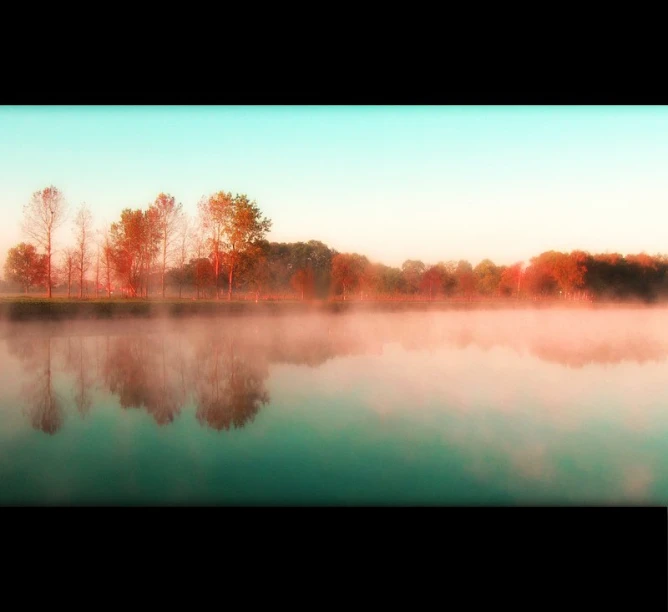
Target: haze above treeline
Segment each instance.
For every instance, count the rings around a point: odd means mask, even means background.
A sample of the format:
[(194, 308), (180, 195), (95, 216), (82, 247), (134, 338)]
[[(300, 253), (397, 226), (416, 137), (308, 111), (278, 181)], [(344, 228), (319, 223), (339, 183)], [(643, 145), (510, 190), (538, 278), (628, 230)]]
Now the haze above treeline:
[(340, 253), (319, 240), (285, 243), (267, 241), (272, 224), (256, 202), (244, 194), (220, 191), (200, 199), (196, 216), (188, 216), (172, 194), (161, 193), (147, 206), (124, 209), (119, 218), (107, 226), (95, 221), (94, 207), (84, 204), (72, 207), (58, 188), (52, 185), (26, 197), (23, 228), (24, 240), (8, 251), (0, 291), (87, 298), (124, 296), (132, 297), (256, 299), (333, 299), (356, 300), (393, 299), (477, 299), (508, 298), (588, 300), (636, 300), (653, 301), (668, 296), (668, 257), (664, 255), (544, 251), (527, 261), (504, 267), (486, 259), (474, 266), (467, 260), (427, 262), (409, 259), (396, 268), (370, 259), (362, 253)]

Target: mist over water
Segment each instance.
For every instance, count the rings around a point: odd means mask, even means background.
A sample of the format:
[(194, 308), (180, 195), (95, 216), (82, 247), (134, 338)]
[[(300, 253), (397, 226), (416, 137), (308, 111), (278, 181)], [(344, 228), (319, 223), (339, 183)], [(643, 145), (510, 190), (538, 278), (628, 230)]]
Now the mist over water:
[(344, 314), (176, 320), (76, 321), (65, 323), (4, 323), (0, 329), (0, 504), (71, 504), (664, 504), (668, 503), (667, 399), (668, 309), (547, 310)]

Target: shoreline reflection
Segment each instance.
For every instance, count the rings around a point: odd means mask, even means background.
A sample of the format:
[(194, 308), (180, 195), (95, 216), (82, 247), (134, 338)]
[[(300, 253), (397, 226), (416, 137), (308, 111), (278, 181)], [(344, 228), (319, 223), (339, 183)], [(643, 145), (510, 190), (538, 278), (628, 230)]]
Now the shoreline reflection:
[[(485, 351), (499, 346), (544, 362), (575, 368), (631, 362), (641, 364), (666, 361), (668, 343), (656, 325), (638, 329), (633, 335), (621, 326), (592, 328), (564, 326), (555, 334), (555, 322), (546, 317), (542, 326), (520, 318), (494, 327), (494, 318), (476, 317), (387, 316), (286, 319), (230, 319), (221, 321), (139, 322), (77, 322), (62, 326), (15, 324), (5, 336), (7, 356), (21, 364), (25, 378), (23, 389), (24, 411), (33, 428), (54, 436), (64, 424), (64, 406), (70, 401), (83, 419), (93, 408), (96, 390), (115, 396), (123, 409), (145, 410), (160, 427), (174, 422), (186, 407), (192, 403), (199, 424), (217, 431), (240, 429), (252, 422), (263, 407), (271, 405), (267, 382), (272, 364), (291, 364), (317, 368), (334, 358), (358, 355), (382, 355), (387, 344), (396, 344), (409, 352), (442, 349), (458, 350), (472, 347)], [(54, 388), (54, 378), (65, 376), (72, 396), (67, 400)]]

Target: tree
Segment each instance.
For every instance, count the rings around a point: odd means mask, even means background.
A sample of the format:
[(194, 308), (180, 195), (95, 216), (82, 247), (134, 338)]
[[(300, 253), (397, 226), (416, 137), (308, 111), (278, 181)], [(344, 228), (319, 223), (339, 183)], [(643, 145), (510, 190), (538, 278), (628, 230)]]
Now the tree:
[(574, 290), (583, 286), (585, 281), (587, 256), (584, 252), (575, 251), (570, 254), (554, 251), (547, 251), (532, 259), (531, 264), (527, 270), (527, 285), (533, 293), (548, 295), (559, 289), (561, 294), (568, 298)]
[(96, 250), (96, 254), (95, 277), (95, 297), (97, 300), (99, 293), (100, 269), (101, 256), (100, 251), (100, 247), (101, 246), (97, 245)]
[(132, 296), (136, 295), (139, 287), (142, 259), (142, 248), (144, 240), (144, 219), (142, 210), (124, 209), (121, 214), (121, 220), (112, 224), (110, 230), (109, 237), (111, 244), (111, 253), (114, 269), (123, 280), (126, 287)]
[(320, 297), (326, 297), (328, 291), (331, 283), (331, 262), (332, 258), (335, 253), (320, 241), (310, 240), (306, 245), (308, 252), (309, 264), (313, 271), (314, 277), (314, 293)]
[(403, 293), (405, 288), (405, 280), (400, 269), (395, 267), (391, 267), (381, 264), (377, 264), (375, 272), (377, 291), (382, 294), (388, 294), (395, 295), (399, 293)]
[(475, 289), (475, 280), (471, 264), (465, 260), (461, 260), (457, 263), (457, 267), (455, 273), (459, 290), (464, 296), (470, 299)]
[(530, 265), (525, 269), (523, 277), (524, 285), (529, 293), (535, 296), (549, 296), (554, 294), (558, 287), (553, 272), (553, 267), (549, 255), (543, 254), (541, 256), (535, 257), (530, 260)]
[(21, 286), (27, 294), (31, 286), (42, 285), (46, 283), (47, 273), (47, 256), (38, 254), (34, 245), (23, 242), (9, 250), (6, 262), (4, 268), (5, 275), (7, 279)]
[(256, 299), (256, 303), (259, 301), (260, 293), (266, 286), (269, 281), (270, 275), (270, 270), (267, 258), (265, 253), (261, 252), (259, 256), (255, 257), (252, 261), (251, 267), (249, 271), (249, 284), (255, 291)]
[(90, 266), (91, 255), (90, 254), (90, 243), (92, 232), (92, 213), (84, 202), (79, 209), (76, 215), (74, 223), (76, 247), (76, 258), (75, 263), (76, 269), (79, 275), (79, 298), (83, 298), (84, 290), (84, 281), (85, 275)]
[(24, 206), (24, 217), (23, 230), (37, 245), (45, 250), (47, 259), (47, 297), (52, 298), (52, 257), (55, 231), (60, 227), (66, 218), (67, 206), (62, 193), (53, 185), (33, 194), (31, 200)]
[(245, 253), (242, 257), (238, 269), (237, 278), (248, 287), (255, 292), (255, 302), (259, 301), (260, 294), (267, 286), (271, 277), (271, 270), (268, 257), (270, 250), (270, 244), (266, 241), (259, 241), (255, 252), (251, 254)]
[(158, 254), (160, 243), (162, 239), (161, 229), (159, 221), (159, 213), (156, 208), (150, 207), (143, 214), (143, 239), (141, 251), (141, 269), (140, 282), (143, 282), (144, 290), (144, 295), (148, 298), (151, 281), (151, 277), (154, 269), (154, 261)]
[(190, 254), (193, 237), (193, 229), (188, 218), (185, 214), (180, 214), (175, 232), (176, 251), (175, 260), (176, 267), (172, 271), (172, 276), (179, 288), (179, 300), (182, 296), (182, 288), (186, 281), (186, 268)]
[(72, 277), (76, 267), (78, 254), (76, 250), (72, 248), (68, 248), (63, 251), (62, 260), (62, 268), (67, 280), (68, 294), (69, 299), (71, 296), (71, 291)]
[(312, 268), (301, 268), (295, 272), (291, 279), (291, 285), (301, 296), (301, 300), (304, 300), (305, 293), (310, 296), (313, 286), (313, 272)]
[(114, 264), (114, 247), (109, 230), (105, 227), (101, 233), (99, 238), (98, 255), (98, 267), (96, 291), (96, 297), (98, 292), (99, 282), (99, 259), (101, 254), (102, 267), (104, 275), (107, 297), (110, 298), (111, 294), (111, 281)]
[(126, 209), (122, 211), (120, 221), (112, 224), (110, 231), (110, 240), (112, 247), (112, 258), (115, 270), (124, 281), (127, 289), (131, 295), (136, 296), (138, 291), (141, 291), (142, 283), (146, 288), (146, 296), (148, 292), (148, 280), (147, 276), (150, 272), (152, 260), (158, 249), (159, 235), (154, 224), (155, 212)]
[(519, 296), (523, 274), (523, 264), (519, 262), (505, 268), (501, 272), (499, 284), (499, 291), (504, 295), (509, 296), (515, 293)]
[(196, 287), (197, 297), (199, 300), (201, 292), (204, 288), (210, 285), (214, 278), (214, 268), (209, 258), (202, 257), (191, 260), (186, 273)]
[(402, 265), (402, 274), (407, 292), (413, 294), (417, 293), (420, 287), (421, 280), (426, 268), (425, 264), (421, 261), (417, 260), (406, 260)]
[[(196, 286), (198, 300), (203, 288), (215, 279), (215, 263), (211, 264), (211, 259), (207, 259), (206, 255), (211, 242), (210, 231), (201, 216), (197, 224), (193, 229), (191, 237), (192, 245), (192, 257), (186, 269), (186, 278)], [(217, 283), (215, 286), (217, 293)]]
[(222, 248), (225, 230), (233, 203), (233, 199), (231, 193), (221, 191), (201, 200), (198, 205), (200, 218), (200, 223), (201, 229), (205, 236), (213, 262), (213, 266), (216, 297), (219, 298), (219, 290), (218, 281), (221, 265)]
[(155, 220), (161, 241), (161, 280), (162, 298), (165, 299), (165, 274), (168, 258), (170, 254), (173, 243), (177, 237), (180, 218), (183, 213), (181, 203), (175, 203), (175, 198), (168, 194), (160, 193), (151, 207), (155, 212)]
[(498, 293), (501, 279), (502, 270), (498, 267), (489, 259), (484, 259), (474, 268), (473, 272), (475, 281), (475, 285), (478, 292), (483, 295), (493, 295)]
[(231, 300), (234, 269), (243, 253), (252, 257), (259, 254), (259, 243), (264, 240), (266, 233), (271, 229), (272, 221), (263, 216), (255, 201), (250, 201), (246, 195), (237, 195), (226, 209), (224, 228), (224, 233), (226, 244), (225, 262), (228, 269), (228, 300)]
[(332, 280), (336, 287), (341, 287), (343, 294), (343, 299), (346, 300), (348, 291), (355, 289), (358, 285), (364, 269), (364, 265), (369, 263), (367, 259), (356, 253), (337, 253), (332, 260)]
[(437, 265), (428, 267), (422, 276), (421, 283), (421, 287), (428, 290), (429, 294), (429, 300), (432, 301), (434, 292), (438, 293), (443, 287), (443, 270)]

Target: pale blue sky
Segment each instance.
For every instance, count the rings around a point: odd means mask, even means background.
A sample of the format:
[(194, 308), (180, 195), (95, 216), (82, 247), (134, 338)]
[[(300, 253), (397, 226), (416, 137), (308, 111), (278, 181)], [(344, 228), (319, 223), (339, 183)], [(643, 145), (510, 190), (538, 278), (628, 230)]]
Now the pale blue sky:
[[(668, 107), (0, 107), (0, 257), (4, 263), (7, 249), (21, 240), (22, 207), (33, 192), (53, 183), (62, 190), (73, 209), (84, 200), (91, 206), (97, 224), (113, 222), (125, 207), (145, 207), (161, 190), (172, 194), (193, 214), (200, 196), (219, 190), (248, 194), (273, 221), (272, 241), (320, 239), (340, 251), (356, 251), (395, 266), (410, 257), (430, 262), (464, 258), (475, 264), (487, 256), (502, 265), (524, 260), (550, 249), (657, 253), (668, 251)], [(71, 242), (71, 223), (58, 232), (59, 247)]]

